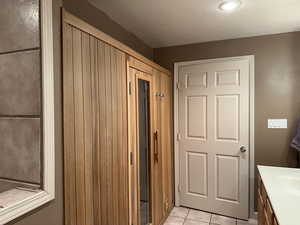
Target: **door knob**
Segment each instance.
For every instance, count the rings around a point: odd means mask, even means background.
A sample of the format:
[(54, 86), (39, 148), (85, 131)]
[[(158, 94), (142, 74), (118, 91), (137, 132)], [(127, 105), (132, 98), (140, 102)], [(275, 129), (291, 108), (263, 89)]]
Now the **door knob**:
[(245, 146), (241, 146), (240, 148), (240, 152), (244, 153), (244, 152), (248, 151), (247, 150)]

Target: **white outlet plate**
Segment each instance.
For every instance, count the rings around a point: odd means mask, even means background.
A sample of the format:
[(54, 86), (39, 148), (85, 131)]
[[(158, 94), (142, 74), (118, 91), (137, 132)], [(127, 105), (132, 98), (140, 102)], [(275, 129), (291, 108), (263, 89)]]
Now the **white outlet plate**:
[(286, 129), (287, 127), (287, 119), (268, 119), (268, 128), (275, 129)]

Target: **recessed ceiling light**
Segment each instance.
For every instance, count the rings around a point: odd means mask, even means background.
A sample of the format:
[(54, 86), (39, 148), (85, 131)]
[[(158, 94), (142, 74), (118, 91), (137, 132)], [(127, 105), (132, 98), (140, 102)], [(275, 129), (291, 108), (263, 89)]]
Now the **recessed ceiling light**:
[(241, 5), (241, 1), (239, 0), (227, 0), (223, 1), (219, 6), (219, 9), (225, 12), (231, 12), (235, 10)]

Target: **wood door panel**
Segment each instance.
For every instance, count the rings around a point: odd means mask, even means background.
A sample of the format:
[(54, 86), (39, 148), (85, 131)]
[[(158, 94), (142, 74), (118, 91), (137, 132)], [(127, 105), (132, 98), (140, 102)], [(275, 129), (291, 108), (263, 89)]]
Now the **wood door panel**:
[(64, 23), (64, 123), (65, 145), (65, 178), (66, 225), (129, 225), (128, 173), (127, 130), (126, 70), (125, 54), (84, 32)]
[(127, 143), (128, 145), (128, 125), (127, 121), (128, 117), (127, 104), (127, 81), (126, 74), (127, 70), (126, 65), (126, 55), (122, 54), (120, 51), (118, 55), (119, 59), (119, 73), (122, 74), (121, 78), (119, 82), (120, 86), (118, 93), (119, 93), (119, 101), (118, 105), (120, 106), (120, 112), (121, 116), (119, 117), (120, 121), (120, 135), (119, 137), (121, 142), (119, 148), (120, 154), (120, 158), (121, 166), (119, 167), (120, 171), (120, 175), (121, 179), (120, 184), (124, 185), (119, 187), (121, 196), (119, 196), (121, 200), (119, 207), (121, 213), (120, 218), (120, 225), (129, 225), (129, 161)]
[(153, 70), (154, 88), (154, 100), (153, 109), (154, 113), (153, 118), (154, 130), (158, 132), (157, 146), (158, 156), (158, 160), (154, 165), (154, 174), (153, 174), (155, 182), (154, 199), (154, 225), (160, 225), (164, 218), (164, 202), (163, 181), (163, 173), (162, 175), (163, 167), (163, 160), (162, 156), (163, 156), (161, 145), (162, 141), (162, 126), (161, 121), (162, 123), (161, 112), (161, 98), (158, 96), (160, 92), (161, 88), (161, 81), (160, 72), (156, 70)]
[(168, 214), (173, 204), (173, 195), (174, 197), (173, 190), (174, 185), (173, 179), (174, 175), (173, 174), (173, 159), (172, 148), (173, 150), (172, 141), (172, 83), (172, 79), (164, 73), (161, 73), (161, 92), (163, 96), (161, 100), (161, 137), (162, 143), (161, 143), (163, 163), (163, 185), (164, 193), (165, 211), (165, 215)]
[(135, 167), (137, 160), (137, 134), (136, 117), (137, 113), (136, 108), (136, 98), (134, 97), (136, 92), (136, 88), (134, 84), (135, 83), (136, 69), (130, 68), (127, 61), (128, 85), (129, 89), (128, 100), (128, 116), (129, 136), (128, 145), (130, 149), (130, 186), (130, 224), (134, 225), (138, 224), (138, 204), (137, 206), (138, 198), (138, 188), (137, 184), (138, 182), (137, 178), (138, 178), (137, 170)]
[[(139, 207), (137, 203), (139, 198), (138, 193), (139, 193), (137, 167), (136, 169), (138, 154), (137, 149), (134, 143), (137, 143), (136, 132), (137, 132), (136, 119), (137, 114), (136, 109), (136, 103), (137, 99), (134, 97), (137, 91), (136, 86), (136, 77), (150, 81), (153, 85), (153, 88), (150, 88), (151, 92), (151, 101), (153, 102), (151, 111), (153, 114), (151, 121), (151, 140), (153, 148), (151, 160), (152, 164), (151, 176), (152, 186), (152, 225), (158, 225), (163, 224), (164, 221), (169, 214), (174, 202), (173, 181), (173, 173), (172, 134), (171, 136), (172, 128), (172, 112), (171, 108), (172, 96), (172, 83), (170, 77), (154, 69), (151, 77), (137, 68), (132, 68), (138, 65), (128, 62), (128, 82), (130, 82), (131, 88), (131, 93), (128, 98), (129, 104), (129, 113), (130, 137), (130, 146), (132, 146), (133, 158), (133, 166), (131, 166), (131, 182), (130, 180), (131, 188), (131, 223), (135, 225), (139, 223)], [(157, 140), (154, 141), (153, 134), (157, 132)], [(158, 157), (153, 157), (155, 153)]]
[(129, 66), (128, 71), (129, 71), (128, 75), (129, 83), (131, 90), (128, 99), (130, 105), (129, 122), (131, 127), (130, 132), (131, 139), (130, 144), (132, 148), (132, 152), (131, 156), (132, 158), (132, 162), (130, 168), (130, 178), (131, 190), (130, 188), (131, 199), (130, 203), (131, 207), (131, 224), (136, 225), (141, 224), (141, 191), (140, 186), (141, 182), (140, 171), (140, 144), (139, 146), (140, 139), (140, 135), (139, 131), (140, 127), (140, 120), (138, 110), (140, 109), (140, 105), (138, 105), (140, 95), (139, 94), (139, 81), (143, 80), (148, 82), (149, 97), (148, 101), (149, 113), (148, 121), (149, 125), (149, 143), (149, 172), (149, 196), (148, 194), (149, 200), (148, 202), (149, 206), (149, 218), (151, 223), (155, 223), (155, 209), (152, 204), (155, 204), (155, 194), (154, 190), (156, 186), (154, 176), (154, 168), (155, 164), (154, 153), (156, 151), (154, 142), (152, 134), (154, 133), (153, 116), (153, 100), (152, 96), (153, 90), (153, 83), (152, 76), (133, 68)]

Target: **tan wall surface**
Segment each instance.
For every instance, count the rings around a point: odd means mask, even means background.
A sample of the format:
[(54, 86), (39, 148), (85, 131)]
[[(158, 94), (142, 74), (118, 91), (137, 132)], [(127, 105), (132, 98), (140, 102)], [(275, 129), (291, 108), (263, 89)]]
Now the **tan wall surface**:
[[(292, 167), (296, 165), (297, 158), (295, 150), (291, 149), (289, 145), (294, 132), (297, 120), (300, 116), (300, 32), (290, 33), (249, 38), (220, 41), (180, 46), (161, 48), (154, 50), (154, 60), (159, 64), (173, 71), (173, 63), (176, 62), (226, 57), (230, 57), (248, 55), (255, 55), (255, 154), (256, 164), (279, 166), (288, 166)], [(288, 118), (288, 129), (267, 129), (267, 118)]]
[(82, 19), (86, 22), (92, 25), (111, 36), (127, 45), (136, 51), (147, 57), (151, 60), (153, 57), (153, 49), (147, 45), (139, 39), (134, 35), (126, 30), (118, 24), (110, 19), (107, 15), (95, 7), (86, 0), (63, 0), (63, 6), (66, 10)]

